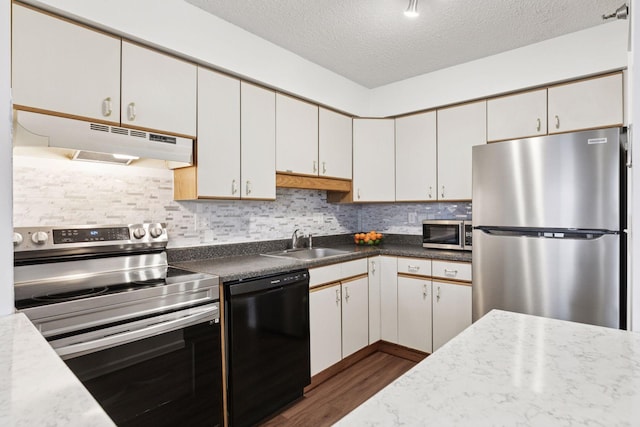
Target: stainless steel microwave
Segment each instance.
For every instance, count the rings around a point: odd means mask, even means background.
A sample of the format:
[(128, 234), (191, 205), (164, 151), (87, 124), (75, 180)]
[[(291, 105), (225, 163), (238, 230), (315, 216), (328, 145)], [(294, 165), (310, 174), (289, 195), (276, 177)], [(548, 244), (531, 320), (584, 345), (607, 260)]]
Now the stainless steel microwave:
[(472, 221), (450, 220), (424, 220), (422, 225), (423, 229), (422, 235), (423, 239), (423, 247), (427, 248), (461, 250), (472, 250)]

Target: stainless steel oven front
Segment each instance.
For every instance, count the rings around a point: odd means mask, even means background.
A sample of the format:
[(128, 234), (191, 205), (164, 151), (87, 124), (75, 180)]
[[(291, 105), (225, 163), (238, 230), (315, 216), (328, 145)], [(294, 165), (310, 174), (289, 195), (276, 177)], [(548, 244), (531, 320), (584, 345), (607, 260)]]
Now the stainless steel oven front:
[(219, 283), (217, 276), (192, 272), (168, 266), (166, 254), (166, 230), (161, 223), (98, 227), (91, 226), (15, 229), (20, 238), (14, 250), (16, 259), (14, 268), (16, 308), (26, 315), (118, 426), (161, 426), (194, 425), (221, 426), (223, 422), (222, 371)]
[(472, 246), (471, 238), (472, 232), (471, 221), (455, 220), (424, 220), (422, 224), (422, 233), (423, 247), (437, 249), (462, 250), (471, 250)]

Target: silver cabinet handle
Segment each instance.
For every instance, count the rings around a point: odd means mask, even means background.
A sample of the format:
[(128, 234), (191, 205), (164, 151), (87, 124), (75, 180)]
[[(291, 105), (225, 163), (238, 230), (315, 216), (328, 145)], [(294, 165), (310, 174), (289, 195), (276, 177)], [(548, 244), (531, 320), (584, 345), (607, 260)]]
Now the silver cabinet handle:
[(430, 200), (432, 197), (432, 186), (429, 186), (428, 197)]
[(445, 196), (445, 187), (443, 184), (442, 189), (441, 196), (444, 200)]
[(558, 115), (555, 115), (555, 128), (558, 129), (560, 128), (560, 120)]
[(326, 167), (326, 163), (324, 160), (322, 163), (322, 174), (326, 174), (327, 170)]
[(357, 192), (357, 198), (360, 199), (361, 197), (360, 187), (359, 189), (358, 187)]
[(112, 113), (112, 102), (111, 97), (108, 97), (103, 100), (102, 107), (102, 112), (103, 116), (107, 117), (111, 115)]
[(340, 303), (341, 299), (341, 294), (340, 289), (336, 289), (336, 304), (338, 305)]
[(318, 172), (317, 167), (317, 162), (315, 159), (313, 162), (313, 173), (314, 173)]
[(348, 291), (348, 287), (346, 285), (345, 288), (345, 299), (348, 304), (348, 301), (350, 296)]
[(437, 293), (436, 297), (438, 303), (440, 299), (440, 286), (438, 286), (437, 289)]
[(425, 282), (423, 285), (423, 299), (426, 299), (427, 295), (428, 291), (427, 293), (427, 285)]
[(232, 186), (231, 191), (232, 189), (232, 194), (236, 194), (238, 190), (237, 188), (236, 181), (234, 178), (232, 181)]
[(408, 265), (407, 267), (409, 272), (418, 272), (420, 268), (420, 266), (414, 265)]
[(458, 270), (446, 269), (445, 267), (444, 272), (444, 274), (448, 277), (453, 277), (457, 276), (458, 272)]
[(136, 109), (135, 104), (136, 103), (132, 102), (128, 104), (127, 112), (128, 116), (128, 118), (130, 121), (134, 121), (136, 117)]
[(541, 119), (539, 118), (537, 118), (537, 125), (536, 130), (539, 132), (541, 129)]
[(251, 183), (248, 179), (246, 182), (246, 195), (249, 195), (251, 192)]
[(375, 261), (371, 261), (371, 273), (374, 274), (375, 274)]

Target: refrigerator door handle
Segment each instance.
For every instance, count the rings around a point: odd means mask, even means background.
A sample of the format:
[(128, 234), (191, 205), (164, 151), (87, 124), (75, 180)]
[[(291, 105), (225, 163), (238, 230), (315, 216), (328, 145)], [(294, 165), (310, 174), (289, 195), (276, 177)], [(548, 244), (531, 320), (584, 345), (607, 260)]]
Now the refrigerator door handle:
[(575, 240), (594, 240), (600, 238), (605, 235), (618, 235), (619, 231), (607, 230), (571, 229), (538, 228), (498, 227), (477, 226), (473, 228), (487, 234), (497, 236), (506, 236), (538, 238), (568, 239)]

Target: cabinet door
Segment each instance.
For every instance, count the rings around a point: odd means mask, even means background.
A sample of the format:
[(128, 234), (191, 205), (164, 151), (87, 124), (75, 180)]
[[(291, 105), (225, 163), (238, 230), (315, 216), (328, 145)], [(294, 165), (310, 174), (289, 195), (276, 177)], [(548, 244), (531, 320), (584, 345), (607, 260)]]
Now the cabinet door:
[(487, 141), (495, 141), (513, 139), (543, 135), (547, 134), (547, 89), (542, 89), (514, 95), (490, 99), (487, 103)]
[(352, 179), (352, 118), (320, 107), (319, 112), (319, 176), (347, 179)]
[(276, 97), (276, 171), (310, 175), (318, 175), (318, 106), (278, 93)]
[(398, 276), (398, 344), (428, 353), (432, 352), (432, 289), (431, 281), (427, 279), (413, 278), (402, 276)]
[(311, 373), (312, 376), (318, 373), (340, 361), (342, 357), (341, 322), (341, 291), (340, 284), (335, 285), (317, 290), (311, 290), (309, 299), (310, 321), (310, 351)]
[(467, 200), (472, 198), (472, 146), (486, 144), (486, 100), (454, 107), (438, 110), (437, 114), (438, 154), (438, 200)]
[(380, 282), (381, 308), (380, 312), (381, 320), (381, 340), (393, 343), (398, 343), (398, 327), (397, 272), (397, 258), (382, 256), (380, 259), (381, 275)]
[(436, 200), (437, 187), (436, 146), (436, 112), (428, 112), (396, 119), (395, 128), (395, 141), (396, 201), (427, 201)]
[(122, 124), (192, 137), (196, 136), (196, 115), (197, 69), (196, 65), (168, 55), (124, 41), (122, 45)]
[(623, 86), (622, 73), (556, 86), (549, 88), (548, 112), (549, 134), (611, 126), (622, 126), (624, 120), (623, 113)]
[(28, 107), (108, 122), (119, 125), (120, 121), (120, 62), (121, 40), (117, 38), (33, 10), (14, 3), (12, 15), (12, 92), (14, 105)]
[(241, 89), (241, 198), (250, 199), (275, 200), (275, 93), (251, 84), (242, 82)]
[(380, 292), (381, 278), (381, 263), (380, 256), (376, 256), (368, 259), (368, 271), (369, 303), (369, 344), (379, 341), (381, 338), (381, 296)]
[(368, 279), (366, 275), (349, 281), (342, 282), (342, 357), (344, 358), (367, 346), (369, 341), (368, 332), (369, 328), (368, 309)]
[(433, 351), (435, 351), (455, 336), (461, 332), (472, 323), (472, 307), (471, 303), (472, 293), (472, 289), (469, 285), (445, 283), (434, 280), (433, 283)]
[(202, 68), (198, 68), (198, 125), (197, 132), (198, 136), (197, 147), (197, 183), (198, 197), (240, 198), (240, 81), (236, 79)]
[(394, 123), (394, 119), (353, 119), (353, 180), (354, 202), (389, 201), (395, 201), (395, 172)]

